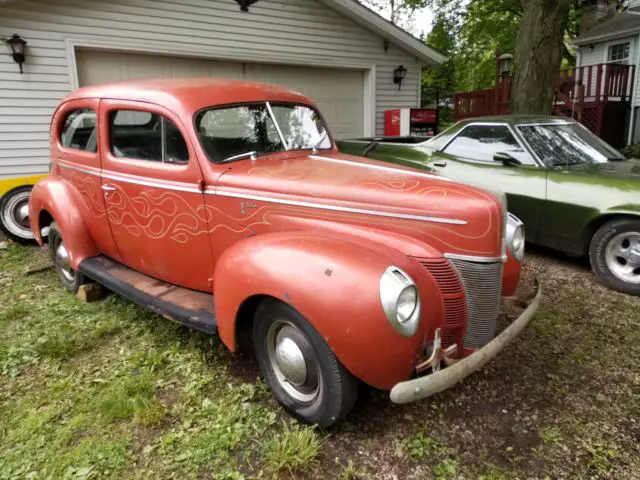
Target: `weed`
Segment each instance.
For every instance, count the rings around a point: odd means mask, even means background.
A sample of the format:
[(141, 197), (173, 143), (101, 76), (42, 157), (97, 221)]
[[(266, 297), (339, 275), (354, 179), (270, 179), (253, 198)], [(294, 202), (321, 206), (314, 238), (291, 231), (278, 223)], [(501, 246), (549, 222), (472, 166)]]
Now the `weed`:
[(458, 474), (459, 462), (458, 460), (447, 459), (442, 462), (434, 469), (434, 473), (438, 479), (449, 479), (457, 477)]
[(561, 430), (556, 426), (551, 426), (540, 431), (539, 435), (544, 444), (548, 445), (552, 445), (562, 442), (563, 438)]
[(404, 442), (405, 448), (411, 457), (415, 459), (421, 459), (428, 456), (441, 456), (447, 453), (448, 449), (439, 442), (431, 437), (425, 436), (423, 432), (419, 432)]
[(300, 473), (309, 472), (316, 468), (318, 462), (318, 458), (320, 447), (322, 440), (318, 435), (314, 428), (305, 427), (295, 424), (290, 427), (285, 424), (285, 429), (281, 434), (267, 443), (265, 453), (265, 459), (267, 468), (275, 472), (287, 471)]

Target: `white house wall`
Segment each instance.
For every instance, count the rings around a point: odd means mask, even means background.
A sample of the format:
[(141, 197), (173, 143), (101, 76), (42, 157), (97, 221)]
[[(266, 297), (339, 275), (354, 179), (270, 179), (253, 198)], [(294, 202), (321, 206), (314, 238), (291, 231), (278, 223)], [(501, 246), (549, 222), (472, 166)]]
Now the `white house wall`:
[[(22, 76), (9, 54), (0, 55), (0, 178), (18, 173), (23, 174), (46, 172), (48, 167), (48, 129), (51, 114), (61, 98), (71, 89), (74, 77), (70, 45), (74, 43), (109, 45), (115, 49), (197, 56), (207, 58), (307, 65), (317, 65), (369, 69), (375, 73), (376, 134), (382, 134), (384, 109), (414, 106), (418, 103), (420, 66), (418, 60), (391, 43), (385, 53), (382, 38), (316, 0), (263, 0), (251, 6), (249, 14), (241, 12), (237, 3), (230, 0), (64, 0), (27, 1), (0, 7), (0, 38), (16, 33), (28, 41), (25, 72)], [(402, 63), (408, 71), (400, 92), (393, 82), (393, 70)]]

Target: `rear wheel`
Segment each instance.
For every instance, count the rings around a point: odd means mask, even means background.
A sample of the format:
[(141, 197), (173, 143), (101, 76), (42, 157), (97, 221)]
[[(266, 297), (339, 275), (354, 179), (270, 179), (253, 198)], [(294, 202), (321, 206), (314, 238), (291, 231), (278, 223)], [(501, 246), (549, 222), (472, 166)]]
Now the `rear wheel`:
[(590, 247), (590, 259), (592, 267), (598, 278), (602, 283), (615, 290), (634, 295), (640, 295), (640, 220), (630, 219), (619, 219), (610, 222), (602, 226), (593, 237)]
[(25, 186), (13, 190), (5, 194), (0, 200), (0, 228), (7, 237), (16, 242), (26, 244), (33, 243), (35, 238), (30, 226), (29, 211), (29, 199), (31, 190), (31, 186)]
[(69, 263), (69, 254), (57, 224), (54, 222), (50, 225), (49, 234), (49, 247), (51, 256), (56, 270), (64, 287), (70, 292), (74, 294), (78, 292), (79, 288), (85, 281), (83, 274), (72, 269)]
[(358, 382), (342, 365), (322, 337), (305, 318), (288, 305), (275, 300), (266, 300), (261, 304), (256, 313), (253, 329), (253, 341), (258, 362), (262, 375), (278, 400), (286, 409), (304, 422), (317, 424), (323, 427), (329, 427), (345, 416), (352, 408), (357, 397)]

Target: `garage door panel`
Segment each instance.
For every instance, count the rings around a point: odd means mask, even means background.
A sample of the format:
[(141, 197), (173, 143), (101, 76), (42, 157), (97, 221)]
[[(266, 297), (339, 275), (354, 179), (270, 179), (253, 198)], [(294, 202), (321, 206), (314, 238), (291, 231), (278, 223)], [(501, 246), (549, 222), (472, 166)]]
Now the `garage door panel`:
[(332, 133), (339, 138), (363, 136), (363, 121), (364, 103), (363, 96), (364, 74), (358, 70), (335, 69), (264, 64), (244, 64), (237, 62), (218, 61), (199, 59), (94, 50), (77, 50), (76, 55), (79, 85), (83, 86), (111, 81), (174, 77), (191, 77), (195, 76), (232, 78), (280, 85), (299, 92), (313, 99), (318, 105), (330, 126)]

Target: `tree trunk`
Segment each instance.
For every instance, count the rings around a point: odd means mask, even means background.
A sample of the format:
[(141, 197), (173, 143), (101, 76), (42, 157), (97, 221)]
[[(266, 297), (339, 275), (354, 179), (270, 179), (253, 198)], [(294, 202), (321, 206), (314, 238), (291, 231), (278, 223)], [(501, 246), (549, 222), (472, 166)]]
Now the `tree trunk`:
[(511, 108), (513, 114), (551, 114), (556, 82), (559, 75), (564, 48), (564, 36), (572, 0), (521, 0), (524, 11), (519, 30), (515, 55), (515, 71), (512, 84), (511, 99)]

